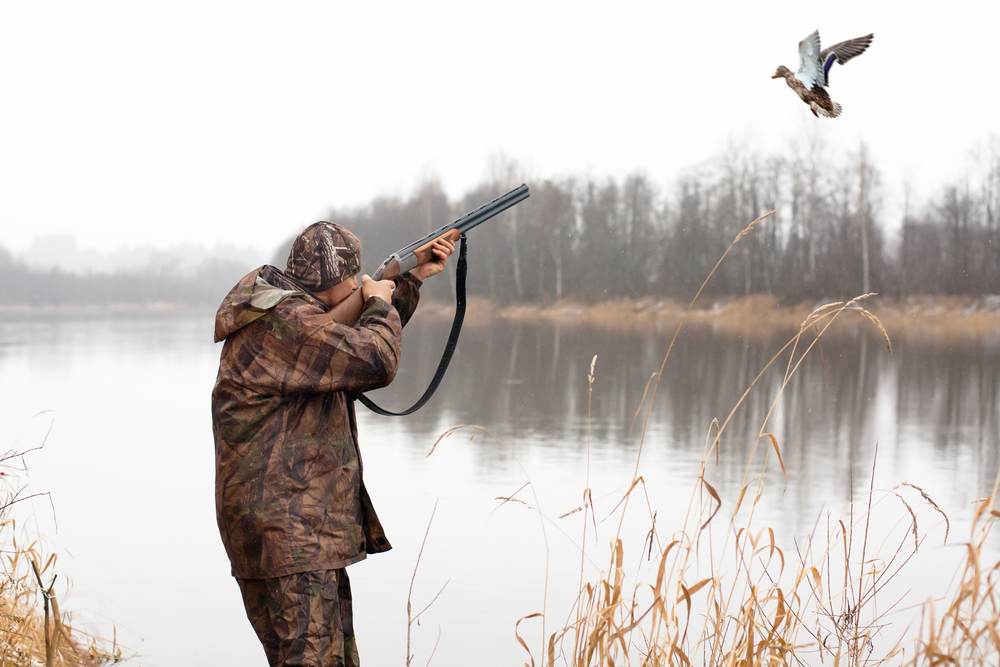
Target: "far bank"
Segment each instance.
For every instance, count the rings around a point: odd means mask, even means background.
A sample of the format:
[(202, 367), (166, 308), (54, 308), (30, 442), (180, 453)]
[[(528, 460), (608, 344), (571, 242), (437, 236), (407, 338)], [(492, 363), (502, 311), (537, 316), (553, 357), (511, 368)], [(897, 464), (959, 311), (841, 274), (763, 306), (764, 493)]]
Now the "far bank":
[[(954, 345), (977, 341), (1000, 344), (1000, 294), (977, 297), (914, 296), (903, 299), (891, 299), (875, 296), (856, 302), (881, 322), (890, 337), (935, 344)], [(518, 303), (499, 305), (479, 296), (468, 299), (465, 327), (487, 327), (499, 320), (518, 321), (542, 321), (565, 327), (583, 327), (625, 331), (652, 331), (672, 334), (685, 315), (687, 305), (670, 299), (616, 299), (590, 304), (567, 299), (546, 303)], [(834, 302), (819, 300), (783, 306), (771, 295), (754, 295), (741, 298), (704, 299), (695, 304), (684, 321), (685, 328), (710, 328), (715, 332), (756, 341), (794, 336), (812, 311)], [(125, 303), (102, 305), (68, 304), (0, 305), (0, 318), (137, 316), (152, 312), (167, 319), (175, 312), (194, 310), (214, 312), (214, 308), (162, 301), (146, 303)], [(863, 330), (877, 339), (882, 335), (861, 313), (845, 313), (827, 330), (827, 335), (855, 334)], [(450, 319), (454, 312), (454, 302), (425, 299), (416, 312), (415, 319)]]
[[(960, 344), (964, 341), (994, 340), (1000, 343), (1000, 294), (981, 297), (938, 297), (922, 296), (896, 300), (874, 296), (856, 303), (881, 321), (890, 336), (946, 344)], [(465, 325), (472, 327), (488, 326), (496, 320), (546, 321), (563, 326), (580, 326), (622, 330), (673, 331), (684, 317), (688, 305), (667, 299), (617, 299), (591, 304), (562, 300), (546, 304), (513, 304), (501, 306), (482, 298), (472, 297), (468, 302)], [(780, 305), (774, 296), (754, 295), (749, 297), (708, 300), (694, 305), (684, 321), (685, 327), (705, 327), (737, 337), (759, 340), (791, 336), (798, 332), (811, 312), (833, 301), (802, 302), (791, 306)], [(840, 334), (865, 330), (875, 337), (882, 336), (861, 313), (844, 313), (827, 333)], [(425, 301), (417, 311), (417, 317), (451, 317), (455, 304)]]

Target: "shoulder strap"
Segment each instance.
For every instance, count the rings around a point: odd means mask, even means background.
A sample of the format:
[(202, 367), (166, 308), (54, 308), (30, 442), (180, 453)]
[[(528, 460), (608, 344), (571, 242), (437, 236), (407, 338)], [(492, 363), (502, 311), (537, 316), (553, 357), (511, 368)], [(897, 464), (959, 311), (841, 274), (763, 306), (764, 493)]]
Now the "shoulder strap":
[(362, 394), (357, 394), (356, 397), (365, 407), (382, 416), (404, 416), (414, 413), (424, 405), (433, 395), (444, 376), (456, 347), (463, 322), (466, 306), (466, 286), (467, 264), (466, 253), (467, 239), (464, 232), (461, 236), (461, 242), (456, 273), (456, 311), (447, 344), (434, 377), (425, 392), (415, 404), (408, 409), (398, 413), (385, 410), (377, 405), (370, 399)]

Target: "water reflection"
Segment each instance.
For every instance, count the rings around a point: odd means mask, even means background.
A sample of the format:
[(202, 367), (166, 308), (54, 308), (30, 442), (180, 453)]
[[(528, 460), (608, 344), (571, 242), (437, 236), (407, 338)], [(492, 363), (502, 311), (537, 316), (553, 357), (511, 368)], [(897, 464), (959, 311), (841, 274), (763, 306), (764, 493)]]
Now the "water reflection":
[(959, 461), (973, 479), (965, 480), (982, 495), (987, 495), (993, 484), (1000, 461), (998, 446), (1000, 439), (1000, 416), (997, 411), (1000, 400), (1000, 344), (995, 341), (971, 341), (960, 347), (936, 348), (927, 344), (905, 347), (898, 356), (896, 386), (897, 399), (895, 420), (900, 424), (900, 440), (917, 439), (930, 442), (940, 460)]
[[(768, 420), (792, 353), (779, 353), (784, 341), (764, 343), (739, 340), (708, 329), (688, 329), (678, 337), (652, 404), (644, 447), (661, 457), (700, 458), (713, 419), (724, 421), (758, 373), (778, 354), (770, 370), (761, 377), (725, 429), (719, 466), (709, 473), (725, 487), (740, 484), (757, 434), (763, 425), (778, 438), (789, 478), (788, 498), (804, 512), (797, 523), (814, 519), (817, 499), (848, 501), (868, 488), (876, 441), (880, 448), (879, 464), (891, 472), (921, 462), (948, 470), (959, 504), (990, 493), (1000, 460), (1000, 345), (983, 341), (954, 349), (912, 344), (900, 337), (891, 356), (880, 337), (859, 332), (823, 340), (805, 359), (786, 387), (779, 408)], [(451, 369), (432, 403), (401, 425), (421, 446), (439, 433), (442, 423), (488, 424), (511, 447), (555, 446), (579, 453), (586, 447), (589, 426), (592, 451), (610, 448), (627, 457), (637, 452), (646, 413), (643, 397), (648, 381), (659, 368), (673, 332), (614, 332), (499, 320), (491, 327), (465, 330)], [(434, 370), (447, 333), (447, 322), (417, 320), (405, 334), (403, 366), (392, 387), (373, 394), (387, 406), (398, 408), (419, 395)], [(588, 372), (592, 356), (598, 355), (592, 400), (588, 403)], [(482, 466), (511, 465), (501, 456), (479, 461)]]
[[(490, 329), (465, 329), (450, 372), (427, 410), (406, 420), (416, 433), (437, 422), (437, 412), (450, 412), (460, 419), (493, 424), (516, 424), (519, 431), (581, 435), (587, 421), (587, 375), (592, 357), (598, 355), (591, 413), (592, 432), (605, 440), (632, 440), (638, 430), (629, 428), (649, 378), (658, 370), (670, 340), (668, 334), (613, 333), (602, 330), (571, 330), (544, 324), (513, 324), (500, 320)], [(954, 444), (956, 429), (973, 428), (985, 447), (997, 445), (997, 416), (1000, 346), (981, 343), (958, 349), (897, 344), (892, 356), (879, 339), (856, 335), (845, 338), (825, 338), (806, 359), (786, 389), (780, 421), (784, 441), (843, 447), (846, 454), (858, 448), (870, 418), (874, 399), (886, 377), (894, 377), (899, 422), (925, 423), (932, 416), (939, 446)], [(780, 349), (782, 343), (749, 343), (707, 330), (689, 330), (681, 333), (668, 362), (652, 413), (653, 421), (669, 423), (670, 441), (700, 446), (712, 417), (724, 418), (743, 392)], [(423, 322), (407, 331), (402, 369), (391, 387), (372, 394), (396, 408), (420, 392), (434, 370), (448, 329), (444, 322)], [(772, 366), (772, 372), (760, 380), (728, 428), (733, 440), (742, 440), (760, 427), (778, 391), (790, 354), (786, 351)]]
[[(358, 625), (389, 639), (364, 644), (366, 661), (398, 661), (405, 632), (405, 596), (431, 507), (442, 498), (419, 582), (432, 587), (428, 600), (449, 577), (453, 583), (434, 609), (447, 635), (435, 663), (459, 665), (475, 646), (462, 646), (462, 639), (502, 647), (503, 665), (525, 659), (511, 632), (514, 620), (538, 609), (542, 562), (535, 518), (515, 507), (496, 512), (495, 496), (516, 491), (525, 478), (509, 452), (485, 439), (442, 447), (430, 460), (423, 457), (437, 437), (452, 424), (480, 424), (496, 434), (534, 477), (554, 516), (578, 504), (588, 460), (596, 495), (629, 484), (642, 445), (639, 473), (649, 482), (664, 530), (673, 530), (670, 504), (686, 502), (713, 419), (722, 421), (784, 342), (743, 341), (706, 328), (683, 331), (671, 354), (654, 401), (643, 393), (662, 360), (673, 332), (617, 331), (504, 321), (464, 331), (450, 371), (430, 404), (405, 419), (377, 417), (358, 407), (370, 487), (396, 549), (356, 567)], [(32, 483), (53, 491), (61, 526), (40, 526), (71, 559), (59, 561), (74, 575), (76, 603), (117, 620), (120, 640), (131, 629), (153, 665), (263, 664), (231, 580), (214, 523), (209, 395), (221, 348), (211, 342), (213, 313), (207, 311), (104, 313), (4, 314), (0, 322), (0, 402), (6, 407), (0, 433), (5, 443), (37, 444), (45, 434), (18, 435), (24, 423), (38, 410), (56, 409), (56, 424), (45, 450), (32, 459)], [(790, 358), (786, 351), (758, 381), (723, 433), (720, 461), (707, 472), (728, 511), (740, 488), (756, 437), (764, 422), (780, 443), (788, 483), (772, 458), (765, 480), (772, 490), (760, 518), (789, 538), (810, 531), (825, 508), (837, 513), (868, 488), (877, 441), (876, 488), (890, 488), (904, 480), (920, 484), (949, 514), (990, 491), (1000, 460), (1000, 343), (981, 341), (944, 349), (897, 338), (891, 357), (879, 338), (857, 333), (823, 340), (786, 385), (780, 408), (768, 419)], [(389, 409), (402, 409), (419, 396), (436, 368), (450, 322), (418, 316), (405, 332), (403, 365), (393, 385), (374, 396)], [(177, 633), (189, 638), (203, 658), (192, 662), (188, 648), (175, 646)], [(574, 579), (567, 590), (549, 591), (553, 600), (572, 600)], [(592, 396), (586, 380), (593, 356), (598, 356)], [(490, 618), (468, 614), (485, 604)]]

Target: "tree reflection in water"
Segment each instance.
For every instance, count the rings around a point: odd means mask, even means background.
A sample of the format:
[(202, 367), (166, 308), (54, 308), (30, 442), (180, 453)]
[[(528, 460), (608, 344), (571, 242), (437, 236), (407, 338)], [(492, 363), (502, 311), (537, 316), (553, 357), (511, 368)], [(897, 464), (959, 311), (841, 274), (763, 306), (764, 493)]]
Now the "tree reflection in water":
[[(877, 333), (860, 330), (825, 337), (792, 378), (769, 429), (778, 438), (789, 478), (785, 496), (789, 506), (809, 510), (797, 522), (813, 520), (817, 498), (848, 500), (867, 490), (876, 441), (880, 443), (879, 467), (895, 477), (920, 464), (949, 473), (958, 505), (989, 493), (1000, 461), (1000, 344), (972, 340), (965, 345), (943, 347), (897, 339), (891, 356)], [(609, 450), (634, 461), (646, 413), (642, 398), (649, 379), (658, 369), (673, 332), (616, 331), (498, 320), (490, 327), (465, 329), (449, 373), (429, 405), (400, 425), (420, 446), (440, 434), (442, 424), (477, 424), (489, 428), (515, 452), (539, 441), (581, 455), (586, 446), (588, 422), (587, 374), (592, 356), (598, 356), (589, 423), (591, 451)], [(703, 328), (689, 328), (682, 332), (667, 364), (649, 416), (644, 453), (700, 459), (713, 417), (723, 421), (757, 374), (781, 348), (785, 340), (747, 341)], [(708, 473), (724, 489), (741, 483), (755, 437), (779, 391), (789, 355), (787, 351), (754, 387), (725, 430), (719, 466)], [(405, 335), (403, 364), (392, 387), (373, 394), (390, 408), (400, 406), (418, 396), (433, 373), (447, 334), (447, 322), (428, 320), (414, 322)], [(508, 457), (484, 450), (483, 467), (511, 465)], [(781, 480), (776, 464), (770, 470)]]

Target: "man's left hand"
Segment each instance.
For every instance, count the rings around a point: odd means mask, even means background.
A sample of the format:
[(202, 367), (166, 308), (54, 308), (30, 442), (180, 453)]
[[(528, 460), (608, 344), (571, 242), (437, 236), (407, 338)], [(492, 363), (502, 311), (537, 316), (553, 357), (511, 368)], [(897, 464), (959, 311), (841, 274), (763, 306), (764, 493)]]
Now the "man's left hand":
[(436, 241), (431, 247), (431, 251), (435, 258), (410, 270), (410, 274), (422, 281), (439, 273), (444, 269), (448, 258), (455, 250), (455, 246), (453, 242), (443, 238)]

